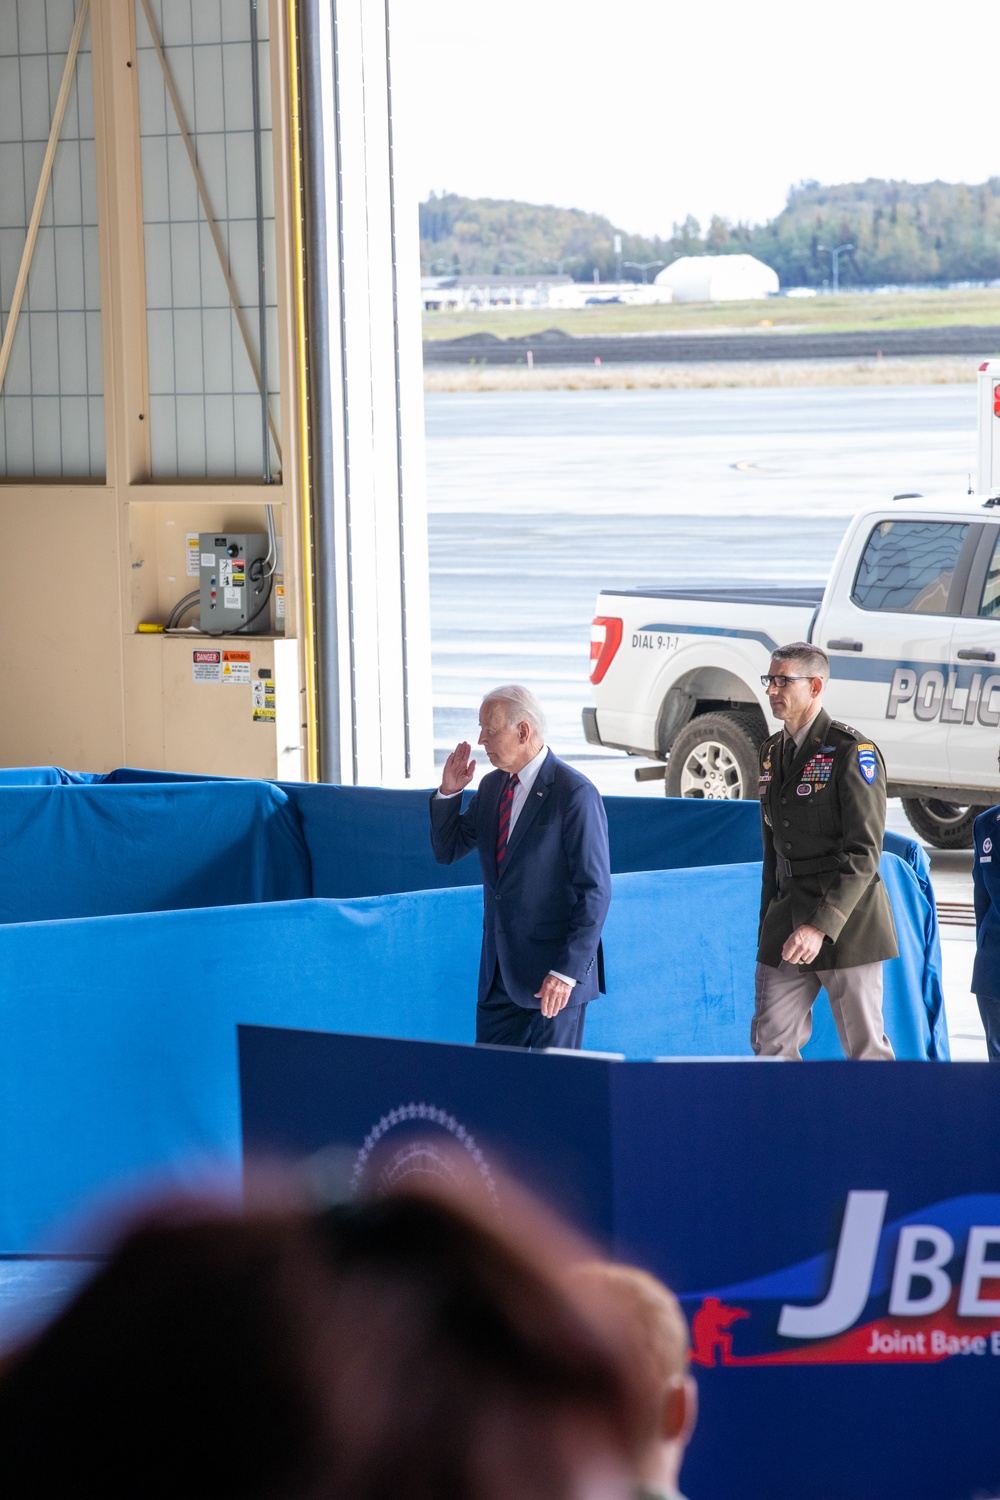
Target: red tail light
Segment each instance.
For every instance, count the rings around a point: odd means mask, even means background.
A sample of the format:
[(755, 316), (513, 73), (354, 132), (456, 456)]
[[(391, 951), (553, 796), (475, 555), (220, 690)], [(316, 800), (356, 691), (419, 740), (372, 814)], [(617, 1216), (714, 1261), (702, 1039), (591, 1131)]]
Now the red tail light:
[(623, 627), (623, 619), (615, 617), (596, 617), (592, 622), (591, 645), (591, 660), (592, 664), (590, 679), (593, 684), (601, 683), (621, 643)]

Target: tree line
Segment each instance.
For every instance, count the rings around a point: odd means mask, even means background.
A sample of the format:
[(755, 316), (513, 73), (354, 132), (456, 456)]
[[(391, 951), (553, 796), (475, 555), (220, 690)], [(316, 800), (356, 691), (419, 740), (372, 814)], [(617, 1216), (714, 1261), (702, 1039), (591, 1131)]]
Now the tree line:
[(1000, 176), (975, 186), (937, 182), (918, 184), (877, 179), (831, 187), (808, 181), (791, 188), (783, 211), (763, 225), (734, 223), (715, 215), (705, 229), (692, 215), (673, 227), (669, 237), (641, 237), (616, 228), (608, 218), (580, 210), (433, 193), (420, 207), (421, 268), (425, 275), (530, 275), (564, 273), (578, 280), (612, 280), (616, 275), (615, 234), (621, 234), (622, 276), (640, 281), (645, 263), (649, 280), (656, 272), (653, 262), (668, 264), (683, 255), (751, 253), (775, 269), (783, 285), (821, 287), (830, 277), (830, 258), (820, 246), (854, 245), (840, 260), (841, 285), (1000, 279)]

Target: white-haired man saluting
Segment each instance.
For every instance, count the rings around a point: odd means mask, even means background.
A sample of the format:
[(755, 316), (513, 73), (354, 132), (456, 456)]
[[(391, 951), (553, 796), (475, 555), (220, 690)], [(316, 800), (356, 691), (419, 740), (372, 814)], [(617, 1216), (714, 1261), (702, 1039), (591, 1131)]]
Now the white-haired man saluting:
[(611, 895), (607, 823), (603, 804), (594, 783), (558, 759), (544, 744), (544, 721), (536, 698), (524, 687), (508, 685), (491, 690), (481, 704), (479, 741), (495, 770), (486, 776), (464, 812), (461, 795), (476, 771), (469, 743), (460, 742), (445, 763), (441, 785), (430, 802), (432, 847), (438, 863), (452, 863), (477, 849), (483, 874), (484, 920), (476, 1027), (476, 1042), (535, 1048), (581, 1046), (587, 1003), (604, 990), (601, 934)]

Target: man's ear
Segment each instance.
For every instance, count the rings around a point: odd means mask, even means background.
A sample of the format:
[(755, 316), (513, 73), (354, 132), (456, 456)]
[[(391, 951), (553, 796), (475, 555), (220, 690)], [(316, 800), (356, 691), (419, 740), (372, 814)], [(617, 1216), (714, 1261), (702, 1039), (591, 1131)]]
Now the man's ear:
[(664, 1399), (662, 1422), (662, 1436), (664, 1440), (686, 1444), (689, 1440), (697, 1421), (698, 1401), (697, 1385), (690, 1374), (674, 1376)]

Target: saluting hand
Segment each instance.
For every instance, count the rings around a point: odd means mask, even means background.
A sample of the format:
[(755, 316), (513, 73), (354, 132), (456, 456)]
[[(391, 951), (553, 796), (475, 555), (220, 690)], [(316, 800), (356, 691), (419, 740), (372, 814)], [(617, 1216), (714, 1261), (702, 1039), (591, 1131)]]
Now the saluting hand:
[(468, 742), (460, 742), (448, 757), (444, 766), (440, 790), (443, 795), (451, 795), (463, 791), (473, 778), (477, 761), (470, 759), (471, 747)]

